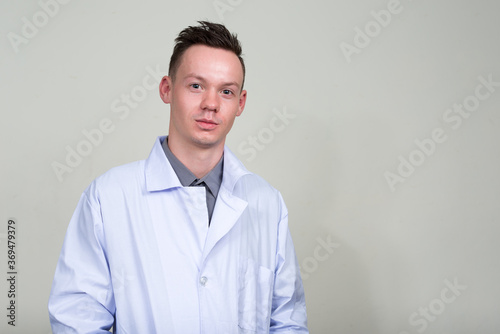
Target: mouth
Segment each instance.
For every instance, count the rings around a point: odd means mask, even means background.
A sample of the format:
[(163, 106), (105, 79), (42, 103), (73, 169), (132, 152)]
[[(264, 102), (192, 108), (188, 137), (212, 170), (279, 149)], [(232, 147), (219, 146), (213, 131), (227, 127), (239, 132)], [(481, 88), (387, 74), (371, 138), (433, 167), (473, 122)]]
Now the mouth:
[(197, 124), (203, 129), (208, 130), (213, 129), (218, 125), (215, 121), (207, 119), (199, 119), (195, 121), (197, 122)]

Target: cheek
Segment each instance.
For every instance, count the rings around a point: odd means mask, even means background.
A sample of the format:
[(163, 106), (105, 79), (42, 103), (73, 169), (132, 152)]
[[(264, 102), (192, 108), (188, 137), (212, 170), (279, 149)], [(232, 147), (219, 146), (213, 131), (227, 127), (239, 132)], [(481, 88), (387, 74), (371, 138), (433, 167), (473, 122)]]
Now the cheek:
[(228, 132), (232, 127), (234, 123), (235, 119), (234, 115), (232, 115), (225, 118), (224, 119), (224, 127), (226, 132)]
[(196, 107), (197, 103), (195, 99), (191, 97), (181, 96), (177, 96), (177, 98), (173, 101), (172, 102), (172, 107), (174, 108), (176, 116), (179, 118), (189, 118), (193, 111)]

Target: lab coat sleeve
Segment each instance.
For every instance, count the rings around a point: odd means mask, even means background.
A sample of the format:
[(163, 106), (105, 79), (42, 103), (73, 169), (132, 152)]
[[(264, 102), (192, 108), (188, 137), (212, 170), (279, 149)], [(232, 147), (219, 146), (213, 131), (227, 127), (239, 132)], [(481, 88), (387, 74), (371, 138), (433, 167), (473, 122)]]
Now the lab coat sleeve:
[(276, 259), (275, 279), (272, 300), (271, 320), (270, 327), (270, 333), (309, 333), (307, 326), (307, 318), (304, 291), (300, 275), (300, 271), (288, 225), (288, 214), (282, 201), (284, 211), (278, 227), (278, 241)]
[(106, 255), (102, 221), (98, 200), (90, 200), (88, 194), (84, 193), (81, 198), (68, 227), (65, 239), (56, 270), (48, 305), (51, 325), (54, 333), (108, 333), (114, 322), (115, 306), (108, 263)]

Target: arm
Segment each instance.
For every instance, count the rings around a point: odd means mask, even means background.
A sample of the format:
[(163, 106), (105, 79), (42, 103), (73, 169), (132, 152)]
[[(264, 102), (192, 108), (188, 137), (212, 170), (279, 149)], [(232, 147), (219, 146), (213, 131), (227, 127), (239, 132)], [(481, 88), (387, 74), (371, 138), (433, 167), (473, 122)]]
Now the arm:
[(278, 245), (277, 249), (274, 288), (272, 300), (272, 308), (270, 329), (270, 333), (309, 333), (307, 327), (307, 320), (305, 298), (299, 267), (295, 253), (292, 239), (288, 227), (288, 214), (285, 207), (284, 214), (279, 224), (278, 231)]
[(105, 251), (102, 222), (100, 211), (92, 205), (86, 193), (84, 193), (81, 198), (70, 222), (57, 266), (48, 305), (51, 325), (54, 333), (107, 333), (114, 321), (115, 306), (108, 263)]

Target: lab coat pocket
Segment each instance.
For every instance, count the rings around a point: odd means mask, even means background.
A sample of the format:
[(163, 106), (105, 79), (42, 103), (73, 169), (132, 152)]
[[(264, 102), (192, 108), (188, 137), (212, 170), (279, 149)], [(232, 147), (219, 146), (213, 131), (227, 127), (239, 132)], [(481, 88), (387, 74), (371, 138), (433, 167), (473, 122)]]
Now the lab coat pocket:
[(250, 258), (242, 261), (240, 265), (239, 276), (238, 307), (239, 307), (238, 318), (238, 325), (241, 330), (240, 333), (268, 333), (269, 329), (270, 321), (271, 304), (273, 279), (273, 272), (269, 269), (260, 265)]

